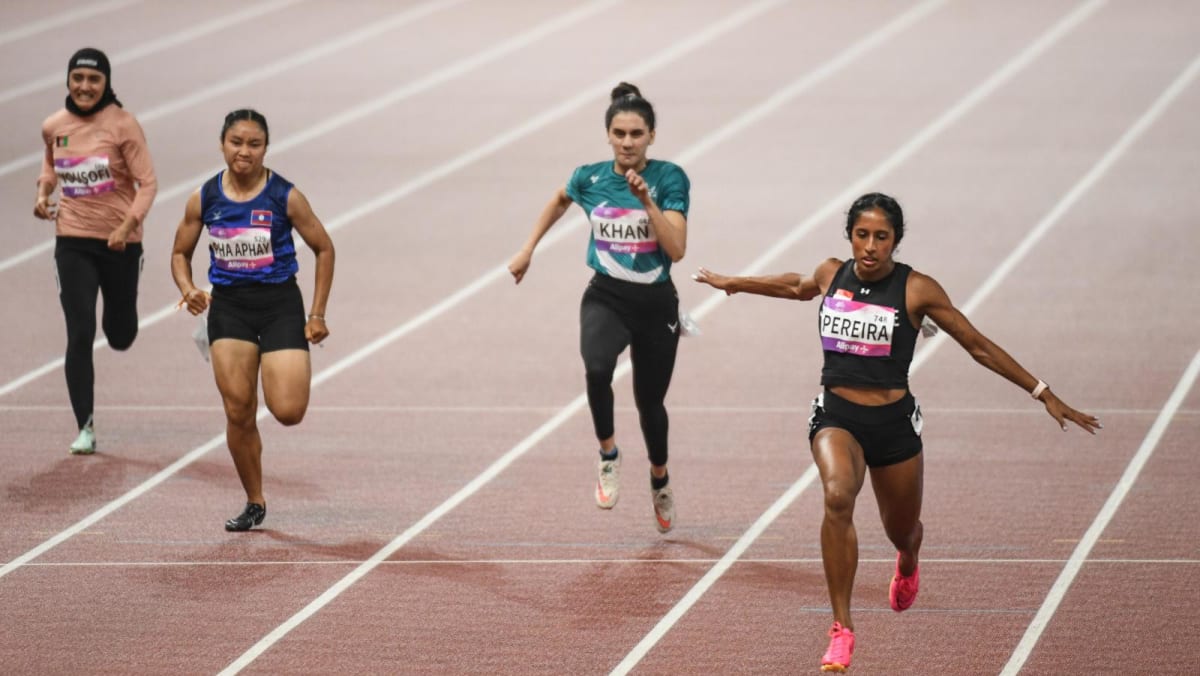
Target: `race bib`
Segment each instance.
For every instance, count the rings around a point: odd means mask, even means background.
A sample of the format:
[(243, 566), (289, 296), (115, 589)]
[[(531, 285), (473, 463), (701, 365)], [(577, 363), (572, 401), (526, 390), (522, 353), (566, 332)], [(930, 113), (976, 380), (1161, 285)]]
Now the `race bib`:
[(657, 240), (650, 225), (648, 214), (642, 209), (630, 209), (600, 205), (592, 210), (590, 217), (596, 251), (618, 254), (636, 254), (654, 252), (658, 250)]
[(895, 308), (870, 304), (827, 295), (820, 313), (820, 332), (824, 350), (870, 357), (890, 357), (897, 312)]
[[(226, 270), (257, 270), (270, 266), (274, 259), (271, 237), (270, 217), (263, 215), (271, 213), (257, 210), (252, 212), (251, 225), (244, 227), (213, 226), (208, 229), (211, 239), (210, 248), (214, 255), (214, 263), (218, 268)], [(265, 221), (265, 227), (257, 224)]]
[(115, 189), (115, 183), (110, 168), (108, 155), (59, 158), (54, 159), (55, 169), (64, 197), (81, 197), (109, 192)]

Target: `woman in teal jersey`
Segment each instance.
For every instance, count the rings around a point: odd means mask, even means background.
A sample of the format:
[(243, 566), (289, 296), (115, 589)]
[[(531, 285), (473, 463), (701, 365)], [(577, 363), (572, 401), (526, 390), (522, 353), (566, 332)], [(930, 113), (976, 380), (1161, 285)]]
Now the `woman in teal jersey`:
[(1097, 418), (1071, 408), (995, 343), (979, 332), (952, 303), (943, 288), (933, 279), (892, 258), (904, 234), (904, 216), (899, 204), (887, 195), (872, 192), (857, 199), (848, 214), (844, 231), (852, 246), (850, 260), (826, 259), (809, 278), (796, 273), (758, 277), (729, 277), (701, 268), (694, 278), (732, 295), (739, 292), (796, 300), (822, 299), (818, 323), (824, 351), (823, 392), (813, 401), (809, 427), (811, 451), (823, 482), (825, 513), (821, 528), (822, 557), (834, 617), (828, 649), (822, 659), (821, 670), (843, 672), (849, 667), (855, 642), (849, 604), (858, 561), (858, 542), (853, 520), (854, 503), (869, 471), (884, 530), (898, 552), (889, 590), (890, 608), (900, 613), (914, 603), (919, 585), (918, 556), (924, 532), (920, 517), (923, 494), (922, 416), (909, 387), (908, 376), (918, 331), (926, 317), (942, 328), (980, 363), (1030, 393), (1065, 431), (1069, 420), (1090, 433), (1101, 427)]
[(518, 284), (524, 278), (538, 242), (574, 202), (582, 206), (591, 227), (586, 260), (595, 273), (583, 296), (581, 307), (581, 352), (585, 366), (588, 400), (600, 449), (595, 497), (598, 507), (609, 510), (618, 502), (620, 454), (615, 439), (611, 382), (620, 352), (630, 346), (636, 406), (651, 465), (651, 490), (656, 526), (663, 534), (673, 528), (675, 508), (667, 467), (668, 417), (664, 402), (674, 367), (680, 328), (677, 293), (670, 277), (670, 266), (685, 254), (690, 184), (685, 172), (674, 163), (646, 158), (655, 136), (655, 112), (636, 86), (622, 82), (612, 92), (604, 123), (614, 159), (578, 167), (542, 210), (525, 245), (512, 259), (508, 267)]

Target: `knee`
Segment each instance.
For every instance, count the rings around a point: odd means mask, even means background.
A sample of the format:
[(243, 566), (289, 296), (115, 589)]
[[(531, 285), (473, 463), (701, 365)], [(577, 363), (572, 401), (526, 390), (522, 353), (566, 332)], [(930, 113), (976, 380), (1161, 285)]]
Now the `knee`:
[(228, 424), (232, 427), (244, 430), (249, 430), (254, 428), (256, 424), (256, 412), (253, 402), (236, 402), (225, 400), (225, 410)]
[(89, 350), (92, 342), (95, 340), (96, 330), (96, 325), (95, 321), (72, 321), (67, 323), (67, 338), (69, 347), (79, 347), (87, 345)]
[(853, 514), (856, 497), (856, 493), (839, 483), (829, 482), (824, 485), (824, 500), (826, 516), (840, 520), (850, 520)]
[(636, 386), (634, 389), (634, 397), (635, 403), (640, 415), (646, 418), (657, 420), (665, 419), (667, 415), (664, 396), (660, 396), (659, 393), (648, 393), (640, 391)]
[(585, 371), (587, 384), (590, 386), (607, 386), (611, 385), (613, 374), (615, 369), (613, 365), (601, 360), (585, 360)]
[(299, 424), (305, 416), (306, 411), (302, 408), (293, 408), (282, 410), (271, 410), (273, 417), (281, 424), (285, 426), (293, 426)]
[(123, 332), (110, 332), (106, 331), (106, 335), (110, 346), (115, 350), (120, 351), (124, 351), (130, 348), (134, 342), (137, 336), (137, 329), (136, 325), (131, 332), (121, 333)]

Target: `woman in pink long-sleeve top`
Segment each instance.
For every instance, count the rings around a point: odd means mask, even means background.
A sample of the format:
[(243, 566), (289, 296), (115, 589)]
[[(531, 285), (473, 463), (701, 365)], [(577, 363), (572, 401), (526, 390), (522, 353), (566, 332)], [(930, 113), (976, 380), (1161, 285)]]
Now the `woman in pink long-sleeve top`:
[[(79, 432), (69, 451), (74, 454), (95, 453), (93, 344), (96, 332), (96, 305), (98, 294), (103, 296), (102, 328), (111, 347), (123, 351), (131, 346), (138, 332), (136, 300), (142, 257), (143, 223), (157, 191), (156, 179), (143, 131), (133, 115), (125, 111), (112, 89), (110, 64), (104, 52), (89, 47), (75, 52), (68, 64), (66, 106), (46, 119), (41, 127), (46, 152), (38, 181), (34, 216), (56, 222), (55, 258), (61, 304), (66, 322), (68, 341), (64, 363), (69, 395)], [(50, 200), (56, 188), (62, 188), (59, 203)]]

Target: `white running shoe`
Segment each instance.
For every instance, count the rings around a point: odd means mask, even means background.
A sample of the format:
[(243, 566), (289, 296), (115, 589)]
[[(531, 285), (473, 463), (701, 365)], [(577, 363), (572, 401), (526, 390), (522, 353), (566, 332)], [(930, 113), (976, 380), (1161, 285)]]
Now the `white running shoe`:
[(596, 504), (603, 509), (610, 509), (614, 507), (619, 497), (619, 480), (620, 454), (613, 460), (607, 460), (601, 459), (598, 464), (598, 478), (595, 493)]
[(96, 441), (93, 422), (90, 417), (87, 423), (80, 430), (77, 438), (70, 446), (69, 452), (72, 454), (85, 455), (89, 455), (95, 453), (96, 449)]
[(652, 495), (657, 529), (661, 533), (666, 533), (672, 529), (675, 516), (675, 509), (672, 489), (669, 484), (660, 489), (656, 490), (652, 490)]

